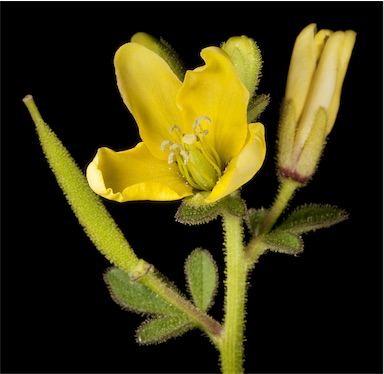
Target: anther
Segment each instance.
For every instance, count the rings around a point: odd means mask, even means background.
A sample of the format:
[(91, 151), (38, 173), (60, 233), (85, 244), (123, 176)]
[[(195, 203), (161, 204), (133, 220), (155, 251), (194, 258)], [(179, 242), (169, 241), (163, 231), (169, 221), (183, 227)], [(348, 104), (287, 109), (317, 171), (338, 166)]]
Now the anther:
[(205, 116), (199, 116), (195, 121), (192, 126), (193, 131), (194, 130), (199, 126), (201, 126), (201, 122), (205, 120), (209, 122), (210, 125), (212, 122), (209, 117)]
[(174, 144), (170, 147), (170, 151), (175, 151), (176, 149), (181, 151), (182, 150), (182, 146), (180, 144), (176, 143)]
[(169, 153), (168, 156), (168, 164), (172, 164), (175, 160), (176, 152), (173, 152), (173, 151)]
[(174, 144), (169, 140), (165, 140), (161, 143), (160, 148), (163, 152), (164, 151), (167, 149), (167, 146), (171, 147)]
[(179, 126), (177, 125), (172, 125), (170, 129), (170, 134), (171, 132), (172, 134), (173, 130), (177, 130), (180, 134), (181, 132), (181, 130)]

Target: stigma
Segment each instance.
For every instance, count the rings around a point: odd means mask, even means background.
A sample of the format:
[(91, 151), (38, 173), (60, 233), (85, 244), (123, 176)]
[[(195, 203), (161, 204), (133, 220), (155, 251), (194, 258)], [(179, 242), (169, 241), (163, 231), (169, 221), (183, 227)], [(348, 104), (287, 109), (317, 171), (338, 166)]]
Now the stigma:
[(176, 163), (182, 176), (185, 178), (186, 182), (194, 188), (198, 190), (208, 191), (212, 190), (221, 176), (222, 172), (222, 163), (212, 143), (207, 140), (209, 136), (209, 131), (207, 127), (211, 122), (210, 118), (206, 116), (199, 116), (191, 126), (192, 133), (183, 134), (179, 126), (175, 125), (171, 125), (170, 132), (172, 141), (167, 139), (161, 143), (160, 148), (163, 151), (168, 151), (168, 164)]

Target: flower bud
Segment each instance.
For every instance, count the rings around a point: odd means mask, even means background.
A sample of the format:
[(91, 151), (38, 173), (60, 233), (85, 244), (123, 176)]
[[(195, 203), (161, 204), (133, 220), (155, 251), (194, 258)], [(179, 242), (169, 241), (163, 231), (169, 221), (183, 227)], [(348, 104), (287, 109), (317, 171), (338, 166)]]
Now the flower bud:
[(301, 183), (306, 183), (314, 174), (328, 135), (333, 127), (339, 107), (342, 86), (356, 38), (356, 33), (350, 30), (333, 32), (329, 30), (321, 30), (316, 33), (316, 24), (311, 24), (304, 28), (297, 38), (293, 50), (288, 75), (284, 100), (280, 119), (279, 132), (278, 164), (282, 177), (293, 179)]
[(223, 43), (221, 47), (230, 57), (242, 82), (247, 88), (250, 93), (250, 98), (253, 97), (258, 85), (262, 66), (262, 60), (261, 53), (255, 41), (243, 35), (229, 38), (227, 42)]
[(132, 36), (131, 41), (132, 42), (142, 45), (155, 53), (165, 60), (170, 67), (180, 80), (184, 79), (185, 70), (184, 66), (182, 62), (175, 51), (164, 39), (160, 38), (160, 40), (146, 33), (142, 32), (138, 32)]

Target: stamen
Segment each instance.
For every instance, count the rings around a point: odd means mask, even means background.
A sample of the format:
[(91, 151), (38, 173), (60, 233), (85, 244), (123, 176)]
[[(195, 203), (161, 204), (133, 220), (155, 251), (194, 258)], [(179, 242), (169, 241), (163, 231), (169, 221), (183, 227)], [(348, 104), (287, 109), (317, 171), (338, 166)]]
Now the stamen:
[[(190, 186), (198, 190), (209, 190), (213, 188), (216, 182), (222, 175), (220, 158), (213, 144), (211, 144), (210, 139), (206, 136), (209, 134), (208, 125), (212, 123), (211, 119), (206, 116), (200, 116), (194, 122), (192, 126), (192, 133), (182, 133), (181, 128), (177, 125), (172, 125), (169, 130), (172, 140), (164, 140), (160, 146), (161, 151), (169, 150), (168, 159), (168, 164), (176, 163), (181, 174)], [(207, 123), (202, 122), (207, 121)]]
[(177, 153), (172, 151), (172, 153), (171, 151), (168, 155), (168, 164), (172, 164), (175, 160), (175, 158), (177, 154)]
[(181, 132), (181, 130), (179, 126), (177, 125), (172, 125), (169, 131), (170, 131), (171, 134), (173, 131), (173, 130), (177, 130), (180, 134)]
[(202, 147), (201, 151), (203, 155), (212, 166), (215, 170), (218, 176), (220, 177), (221, 175), (221, 170), (220, 165), (221, 167), (221, 162), (216, 152), (214, 153), (215, 159), (206, 151), (205, 147)]
[(173, 144), (170, 148), (170, 151), (175, 151), (176, 149), (180, 151), (184, 150), (183, 149), (181, 145), (177, 143)]
[(173, 143), (169, 140), (165, 140), (161, 143), (160, 148), (163, 152), (164, 151), (167, 149), (167, 146), (171, 147)]
[(180, 172), (184, 176), (188, 183), (189, 184), (194, 188), (200, 190), (201, 188), (193, 179), (188, 169), (185, 165), (180, 163), (181, 164), (178, 164)]
[(193, 131), (194, 130), (199, 126), (201, 126), (201, 122), (205, 120), (209, 122), (210, 125), (212, 122), (209, 117), (205, 116), (199, 116), (195, 121), (192, 126)]
[(182, 150), (181, 149), (180, 154), (183, 159), (183, 163), (186, 164), (187, 164), (189, 160), (189, 156), (187, 152), (184, 150)]
[[(176, 156), (180, 155), (182, 159), (184, 164), (187, 164), (189, 157), (188, 153), (183, 148), (180, 144), (176, 143), (170, 147), (170, 151), (171, 151), (168, 158), (168, 163), (171, 163), (175, 161), (175, 157)], [(176, 160), (176, 161), (180, 161), (178, 160)]]

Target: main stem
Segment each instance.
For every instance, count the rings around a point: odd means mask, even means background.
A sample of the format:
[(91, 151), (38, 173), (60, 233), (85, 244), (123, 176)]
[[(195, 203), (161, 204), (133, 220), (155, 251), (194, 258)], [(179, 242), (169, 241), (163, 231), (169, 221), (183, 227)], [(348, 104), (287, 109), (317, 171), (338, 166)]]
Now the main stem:
[(243, 372), (243, 357), (244, 351), (243, 344), (244, 338), (245, 316), (246, 287), (247, 271), (243, 243), (243, 232), (242, 219), (228, 214), (223, 214), (223, 223), (225, 235), (226, 265), (226, 283), (224, 329), (222, 336), (218, 345), (220, 353), (222, 374), (238, 374)]

